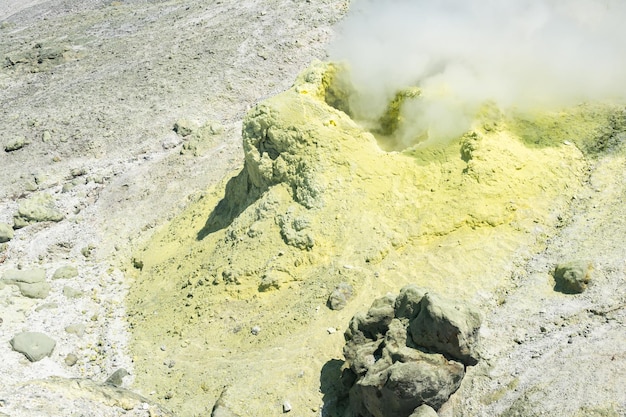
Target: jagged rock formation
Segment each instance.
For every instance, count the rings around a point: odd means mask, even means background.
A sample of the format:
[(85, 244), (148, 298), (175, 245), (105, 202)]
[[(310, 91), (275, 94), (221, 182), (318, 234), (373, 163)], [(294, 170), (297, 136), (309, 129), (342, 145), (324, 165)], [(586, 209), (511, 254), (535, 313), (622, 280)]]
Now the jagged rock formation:
[(397, 297), (389, 294), (374, 301), (367, 313), (359, 313), (352, 318), (345, 333), (346, 343), (344, 350), (347, 366), (342, 375), (343, 384), (349, 387), (350, 409), (355, 417), (408, 417), (420, 406), (426, 405), (438, 410), (458, 388), (465, 373), (465, 366), (476, 364), (478, 359), (475, 349), (480, 325), (480, 318), (474, 309), (463, 304), (447, 301), (414, 285), (403, 287)]

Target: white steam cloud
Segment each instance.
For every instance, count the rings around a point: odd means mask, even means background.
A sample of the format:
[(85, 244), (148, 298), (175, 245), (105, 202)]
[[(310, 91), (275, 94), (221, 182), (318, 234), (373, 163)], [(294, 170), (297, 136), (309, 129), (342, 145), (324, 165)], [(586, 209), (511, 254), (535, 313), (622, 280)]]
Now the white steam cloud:
[(622, 100), (626, 95), (626, 0), (354, 0), (349, 14), (340, 27), (338, 38), (330, 48), (330, 59), (348, 64), (351, 74), (351, 81), (358, 93), (351, 98), (350, 106), (354, 116), (364, 120), (378, 120), (387, 104), (399, 90), (411, 86), (420, 86), (423, 91), (422, 97), (406, 104), (402, 110), (406, 120), (412, 120), (405, 129), (404, 136), (415, 137), (427, 133), (431, 139), (452, 137), (465, 131), (481, 105), (492, 101), (502, 109), (552, 109), (587, 101)]

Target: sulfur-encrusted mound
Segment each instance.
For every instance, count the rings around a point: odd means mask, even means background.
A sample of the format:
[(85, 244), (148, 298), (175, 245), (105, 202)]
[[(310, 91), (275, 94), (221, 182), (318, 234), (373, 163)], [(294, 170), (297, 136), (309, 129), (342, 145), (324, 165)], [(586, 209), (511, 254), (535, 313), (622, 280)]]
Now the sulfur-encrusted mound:
[[(386, 145), (402, 123), (401, 107), (405, 100), (420, 100), (411, 86), (388, 106), (387, 114), (371, 126), (350, 118), (350, 88), (339, 65), (317, 62), (300, 74), (292, 88), (257, 105), (245, 117), (242, 129), (244, 164), (228, 181), (194, 201), (132, 256), (139, 268), (128, 302), (135, 333), (137, 358), (152, 358), (148, 346), (194, 346), (203, 354), (192, 358), (184, 349), (167, 353), (177, 364), (175, 371), (185, 375), (176, 386), (185, 395), (174, 395), (169, 402), (183, 408), (201, 396), (216, 398), (226, 382), (236, 385), (229, 391), (242, 407), (241, 415), (273, 415), (272, 404), (282, 402), (296, 380), (302, 397), (290, 405), (309, 408), (318, 400), (319, 368), (342, 346), (326, 329), (336, 329), (373, 295), (413, 282), (442, 297), (461, 301), (493, 297), (509, 281), (512, 259), (543, 245), (581, 186), (586, 170), (584, 144), (606, 134), (603, 129), (614, 110), (599, 106), (588, 117), (589, 107), (580, 107), (556, 114), (506, 115), (486, 105), (470, 130), (461, 137), (446, 143), (420, 143), (389, 153)], [(447, 340), (441, 340), (436, 332), (409, 328), (409, 340), (462, 365), (475, 362), (473, 316), (462, 320), (451, 314), (443, 321), (434, 307), (412, 301), (407, 292), (389, 305), (383, 303), (360, 321), (365, 336), (375, 341), (395, 319), (407, 326), (424, 309), (423, 322), (439, 323)], [(148, 359), (137, 359), (137, 379), (146, 391), (172, 389), (167, 377)], [(352, 295), (341, 310), (324, 309), (330, 293), (341, 282), (352, 287)], [(454, 365), (441, 376), (451, 388), (459, 376)], [(266, 358), (272, 358), (272, 369), (281, 369), (280, 377), (267, 378)], [(262, 328), (253, 335), (245, 329)], [(433, 406), (443, 400), (432, 399)]]

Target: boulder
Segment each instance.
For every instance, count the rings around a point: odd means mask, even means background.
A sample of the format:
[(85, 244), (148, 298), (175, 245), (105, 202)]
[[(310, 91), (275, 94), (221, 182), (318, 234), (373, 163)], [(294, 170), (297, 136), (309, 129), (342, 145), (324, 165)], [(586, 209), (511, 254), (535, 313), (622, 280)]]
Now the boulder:
[(3, 282), (8, 284), (17, 285), (22, 295), (29, 298), (43, 299), (47, 297), (52, 287), (45, 281), (46, 277), (46, 271), (39, 268), (34, 269), (26, 270), (6, 270), (2, 277)]
[(440, 408), (459, 387), (464, 374), (464, 366), (458, 362), (446, 360), (442, 355), (422, 353), (423, 357), (418, 360), (404, 363), (397, 361), (388, 367), (377, 372), (370, 372), (356, 383), (350, 391), (350, 407), (364, 417), (407, 417), (418, 407), (425, 404), (436, 409)]
[(15, 336), (10, 342), (13, 350), (24, 354), (32, 363), (40, 360), (47, 356), (50, 356), (56, 345), (56, 342), (45, 334), (37, 332), (24, 332)]
[[(444, 300), (415, 285), (410, 285), (403, 288), (397, 297), (389, 294), (374, 301), (367, 313), (357, 313), (351, 320), (345, 335), (344, 355), (346, 359), (346, 367), (341, 376), (341, 385), (349, 390), (349, 403), (352, 414), (364, 417), (403, 417), (432, 416), (460, 386), (467, 364), (475, 363), (477, 356), (474, 352), (480, 320), (477, 313), (465, 305)], [(412, 328), (422, 336), (420, 343), (416, 343)], [(451, 337), (443, 344), (443, 339), (446, 335)], [(431, 333), (437, 336), (433, 339)]]
[(590, 262), (580, 261), (574, 261), (557, 265), (554, 272), (555, 286), (555, 290), (567, 294), (574, 294), (581, 293), (586, 290), (588, 284), (591, 278), (590, 276), (592, 268)]
[(56, 222), (63, 220), (64, 216), (56, 207), (53, 198), (48, 194), (38, 194), (31, 198), (21, 201), (18, 206), (18, 212), (14, 216), (14, 228), (21, 228), (33, 223), (49, 221)]
[(9, 241), (13, 238), (14, 234), (13, 230), (11, 226), (5, 223), (0, 223), (0, 243), (8, 242)]
[(19, 288), (22, 295), (28, 298), (37, 299), (45, 299), (50, 294), (51, 286), (46, 282), (41, 282), (32, 284), (26, 283), (19, 283), (17, 284)]
[(442, 353), (467, 365), (475, 365), (479, 359), (475, 349), (481, 320), (477, 311), (466, 305), (445, 300), (434, 294), (427, 293), (420, 302), (420, 310), (415, 319), (410, 322), (409, 329), (413, 342), (418, 346)]

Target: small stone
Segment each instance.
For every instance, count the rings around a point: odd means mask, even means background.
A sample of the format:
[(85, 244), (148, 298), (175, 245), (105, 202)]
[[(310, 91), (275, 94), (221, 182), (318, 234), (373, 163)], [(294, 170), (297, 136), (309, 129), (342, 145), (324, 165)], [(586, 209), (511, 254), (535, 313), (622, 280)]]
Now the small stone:
[(13, 140), (5, 145), (5, 152), (12, 152), (18, 150), (29, 144), (28, 143), (27, 141), (24, 137), (20, 137)]
[(556, 265), (554, 273), (554, 278), (556, 283), (554, 289), (557, 291), (568, 294), (574, 294), (581, 293), (586, 290), (587, 286), (591, 279), (590, 275), (592, 268), (590, 262), (580, 261), (574, 261)]
[(261, 330), (260, 326), (254, 326), (253, 328), (252, 326), (251, 333), (255, 336), (259, 334)]
[(33, 192), (37, 190), (38, 188), (37, 184), (33, 181), (28, 180), (28, 181), (25, 182), (24, 187), (26, 191)]
[(85, 258), (89, 258), (92, 254), (92, 253), (95, 248), (95, 246), (91, 244), (87, 245), (89, 246), (84, 247), (81, 249), (81, 253)]
[(327, 329), (328, 334), (332, 334), (336, 333), (337, 329), (332, 327), (331, 327)]
[(34, 178), (35, 184), (40, 185), (42, 185), (46, 180), (48, 178), (47, 175), (40, 173), (36, 173), (35, 175), (34, 173)]
[(190, 121), (186, 119), (181, 119), (177, 121), (176, 121), (173, 128), (174, 131), (181, 136), (185, 137), (191, 135), (196, 128), (196, 126)]
[(25, 355), (29, 361), (34, 362), (38, 361), (47, 356), (50, 356), (56, 345), (56, 342), (45, 334), (37, 332), (24, 332), (15, 336), (10, 342), (12, 349)]
[(45, 143), (50, 142), (52, 138), (50, 131), (46, 130), (42, 132), (42, 141)]
[(284, 401), (282, 406), (283, 412), (283, 413), (287, 413), (291, 411), (292, 410), (292, 406), (291, 405), (288, 401)]
[(97, 184), (104, 184), (106, 180), (106, 178), (102, 175), (96, 174), (98, 175), (94, 175), (89, 178), (89, 181), (91, 181)]
[(205, 125), (208, 129), (209, 131), (212, 135), (216, 135), (221, 134), (224, 130), (224, 129), (223, 125), (218, 122), (214, 121), (213, 121), (211, 122), (210, 122)]
[(78, 356), (72, 353), (70, 353), (65, 357), (64, 361), (67, 366), (70, 367), (74, 366), (77, 362), (78, 360)]
[(165, 351), (166, 350), (166, 346), (165, 345), (161, 345), (160, 348), (161, 351)]
[(48, 309), (53, 309), (58, 308), (58, 304), (53, 302), (51, 303), (46, 303), (41, 305), (34, 309), (37, 311), (37, 312)]
[(264, 274), (261, 278), (261, 282), (259, 285), (258, 290), (261, 292), (265, 292), (276, 289), (280, 289), (281, 285), (281, 281), (278, 276), (270, 272)]
[(113, 374), (109, 376), (105, 382), (105, 384), (110, 385), (117, 387), (121, 387), (123, 383), (123, 378), (129, 375), (128, 371), (127, 371), (123, 368), (118, 368)]
[(70, 175), (74, 178), (86, 175), (87, 171), (86, 172), (85, 168), (74, 168), (70, 170)]
[(212, 408), (211, 417), (239, 417), (239, 415), (234, 413), (227, 405), (225, 399), (227, 391), (228, 389), (224, 388), (216, 402)]
[(65, 331), (70, 334), (74, 334), (78, 336), (78, 337), (82, 337), (84, 334), (86, 329), (86, 325), (81, 323), (77, 323), (79, 324), (72, 324), (65, 327)]
[(163, 149), (168, 150), (177, 147), (181, 142), (182, 141), (179, 136), (178, 136), (174, 133), (170, 132), (172, 136), (167, 136), (161, 143), (161, 147), (162, 145)]
[(72, 183), (65, 183), (62, 187), (61, 191), (62, 193), (66, 193), (70, 191), (75, 188), (75, 185)]
[(0, 243), (8, 242), (9, 241), (14, 237), (14, 233), (13, 228), (9, 225), (5, 223), (0, 223)]
[(141, 271), (143, 269), (144, 265), (143, 261), (140, 259), (133, 257), (131, 260), (133, 267)]
[(73, 299), (82, 297), (85, 294), (81, 291), (76, 289), (69, 286), (64, 286), (63, 291), (64, 296), (69, 299)]
[(165, 393), (164, 398), (165, 400), (169, 400), (169, 399), (173, 398), (173, 393), (170, 391), (169, 391)]
[(349, 284), (345, 282), (342, 282), (333, 290), (329, 296), (327, 303), (328, 307), (333, 310), (341, 310), (347, 305), (347, 301), (352, 297), (353, 291), (353, 287)]
[(55, 271), (52, 277), (53, 280), (60, 279), (69, 279), (78, 276), (78, 271), (75, 267), (70, 265), (66, 265), (61, 267), (56, 270)]

